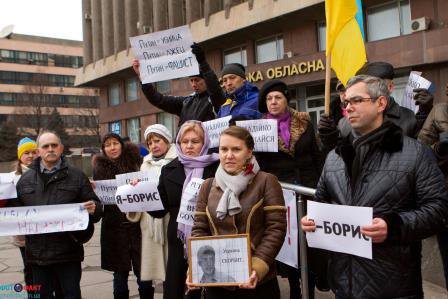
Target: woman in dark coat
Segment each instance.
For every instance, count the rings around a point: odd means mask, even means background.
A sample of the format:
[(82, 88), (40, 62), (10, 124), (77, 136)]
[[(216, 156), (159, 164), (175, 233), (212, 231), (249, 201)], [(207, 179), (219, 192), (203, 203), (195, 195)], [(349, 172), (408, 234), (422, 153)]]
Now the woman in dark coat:
[[(314, 129), (309, 114), (305, 112), (299, 112), (289, 107), (288, 103), (290, 99), (287, 85), (283, 82), (279, 80), (271, 80), (264, 85), (260, 91), (259, 98), (259, 109), (265, 119), (277, 119), (278, 127), (278, 137), (279, 151), (276, 153), (260, 153), (256, 155), (259, 162), (261, 170), (271, 173), (277, 176), (279, 181), (291, 183), (312, 188), (316, 188), (319, 179), (323, 164), (323, 157), (317, 144)], [(314, 249), (309, 249), (309, 267), (311, 271), (309, 278), (310, 298), (314, 298), (314, 288), (316, 281), (316, 273), (320, 280), (319, 283), (323, 284), (318, 286), (324, 289), (327, 289), (326, 276), (326, 259), (322, 252)], [(290, 288), (290, 298), (300, 298), (299, 270), (279, 262), (279, 272), (288, 277)]]
[[(154, 291), (151, 281), (140, 282), (140, 276), (141, 244), (141, 235), (139, 223), (132, 223), (127, 220), (126, 214), (121, 212), (116, 205), (105, 205), (101, 228), (101, 268), (113, 272), (113, 286), (114, 298), (119, 299), (129, 298), (128, 279), (129, 271), (133, 270), (137, 278), (139, 289), (140, 298), (152, 298)], [(93, 180), (102, 180), (115, 179), (115, 175), (131, 172), (139, 171), (142, 160), (137, 146), (129, 142), (124, 143), (120, 136), (110, 132), (103, 137), (102, 146), (102, 150), (103, 154), (95, 156), (93, 160)]]
[[(218, 165), (218, 154), (206, 155), (210, 143), (207, 135), (200, 122), (196, 121), (187, 121), (182, 126), (179, 131), (176, 142), (178, 157), (162, 168), (158, 188), (164, 207), (163, 211), (148, 212), (152, 216), (158, 218), (164, 217), (167, 213), (171, 214), (168, 226), (168, 255), (166, 277), (164, 284), (163, 299), (178, 299), (183, 298), (186, 291), (186, 286), (185, 286), (188, 263), (186, 256), (185, 245), (186, 240), (190, 236), (192, 227), (180, 224), (176, 221), (180, 208), (183, 191), (188, 183), (193, 178), (199, 178), (206, 179), (214, 176)], [(194, 291), (189, 293), (185, 298), (200, 298), (200, 291)]]

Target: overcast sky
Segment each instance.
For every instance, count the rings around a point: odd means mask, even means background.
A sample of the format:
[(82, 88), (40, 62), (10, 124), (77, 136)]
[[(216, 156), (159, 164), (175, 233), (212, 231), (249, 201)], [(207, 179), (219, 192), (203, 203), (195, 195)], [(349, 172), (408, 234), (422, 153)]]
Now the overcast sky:
[(51, 37), (78, 40), (82, 40), (82, 11), (81, 0), (0, 0), (0, 30), (6, 26), (12, 24), (14, 25), (14, 33)]

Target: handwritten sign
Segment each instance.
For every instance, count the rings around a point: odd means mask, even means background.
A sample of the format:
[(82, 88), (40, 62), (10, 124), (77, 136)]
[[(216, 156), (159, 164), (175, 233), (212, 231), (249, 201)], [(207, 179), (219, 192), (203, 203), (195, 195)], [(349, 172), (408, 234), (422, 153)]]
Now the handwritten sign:
[(193, 43), (192, 36), (188, 25), (134, 37), (130, 37), (130, 42), (135, 55), (140, 63), (140, 77), (143, 83), (149, 83), (189, 76), (199, 74), (199, 67), (196, 59), (190, 47)]
[(311, 233), (306, 234), (308, 245), (312, 247), (324, 249), (332, 251), (346, 253), (367, 258), (372, 260), (372, 243), (371, 239), (360, 233), (361, 226), (372, 224), (373, 214), (373, 209), (370, 207), (362, 207), (328, 204), (315, 202), (308, 200), (307, 205), (308, 219), (313, 219), (316, 225), (316, 231)]
[(130, 184), (131, 181), (136, 179), (140, 181), (141, 182), (155, 181), (159, 182), (158, 181), (159, 176), (155, 170), (151, 171), (142, 171), (126, 173), (118, 175), (116, 175), (116, 183), (118, 187), (121, 186), (125, 185)]
[(96, 194), (101, 201), (104, 205), (114, 205), (115, 203), (115, 193), (117, 189), (117, 183), (115, 179), (111, 179), (113, 180), (103, 180), (95, 181), (95, 188), (94, 190)]
[(184, 192), (183, 192), (181, 200), (181, 204), (177, 218), (177, 222), (192, 226), (194, 223), (194, 215), (196, 207), (198, 193), (199, 193), (201, 186), (204, 180), (200, 178), (192, 178), (186, 187)]
[(297, 213), (296, 196), (294, 191), (283, 189), (283, 193), (285, 202), (285, 206), (287, 207), (287, 230), (285, 239), (282, 247), (276, 258), (276, 260), (293, 267), (298, 268), (298, 220)]
[(247, 129), (251, 134), (255, 142), (254, 152), (278, 152), (278, 140), (277, 121), (272, 119), (259, 119), (261, 120), (256, 120), (236, 121), (236, 125)]
[(15, 186), (17, 178), (17, 176), (13, 173), (0, 173), (0, 200), (15, 198), (17, 198), (16, 186)]
[(82, 204), (69, 204), (51, 205), (4, 208), (0, 208), (0, 236), (22, 235), (41, 234), (70, 231), (85, 230), (88, 225), (89, 217), (87, 211), (82, 206)]
[(227, 116), (225, 117), (224, 117), (205, 122), (203, 122), (203, 125), (208, 134), (210, 141), (210, 148), (215, 148), (219, 146), (219, 139), (221, 134), (225, 129), (229, 127), (229, 122), (232, 117), (233, 116)]
[(157, 187), (158, 182), (152, 181), (143, 181), (134, 186), (127, 184), (118, 187), (115, 196), (115, 201), (117, 205), (122, 212), (139, 212), (150, 211), (163, 210), (163, 205), (160, 198)]
[(421, 72), (413, 71), (410, 74), (403, 96), (402, 104), (401, 105), (412, 110), (412, 111), (417, 112), (418, 110), (418, 105), (415, 105), (414, 97), (415, 93), (414, 94), (413, 89), (420, 88), (429, 89), (431, 85), (431, 82), (421, 76)]

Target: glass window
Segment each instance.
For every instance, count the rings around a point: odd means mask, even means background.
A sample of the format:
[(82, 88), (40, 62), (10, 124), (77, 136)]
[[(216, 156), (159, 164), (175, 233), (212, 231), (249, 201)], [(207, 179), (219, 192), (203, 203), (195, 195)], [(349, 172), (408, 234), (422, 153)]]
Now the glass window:
[(118, 83), (116, 83), (109, 86), (109, 105), (112, 106), (119, 105), (120, 103), (120, 87)]
[(174, 115), (164, 112), (157, 114), (157, 123), (161, 124), (168, 128), (173, 136), (176, 136), (176, 120), (174, 116)]
[(139, 143), (140, 141), (140, 129), (139, 118), (133, 118), (127, 120), (127, 134), (131, 141), (131, 142), (135, 143)]
[(170, 81), (160, 81), (155, 83), (156, 89), (159, 92), (163, 94), (169, 93), (170, 91)]
[(256, 51), (257, 63), (261, 63), (283, 59), (284, 50), (283, 45), (283, 36), (278, 36), (276, 37), (267, 39), (260, 41), (256, 42)]
[(133, 101), (138, 99), (138, 94), (137, 79), (135, 78), (131, 78), (126, 81), (126, 101)]
[(325, 51), (326, 49), (326, 22), (324, 21), (318, 23), (318, 41), (319, 51)]
[(374, 41), (394, 37), (411, 33), (411, 20), (409, 0), (400, 0), (378, 6), (375, 6), (367, 9), (367, 23), (368, 41)]
[(109, 130), (111, 133), (115, 133), (116, 134), (121, 135), (121, 123), (120, 121), (116, 121), (116, 122), (109, 123)]
[(224, 51), (224, 65), (231, 63), (239, 63), (245, 66), (247, 66), (247, 52), (245, 47), (240, 47), (236, 48)]

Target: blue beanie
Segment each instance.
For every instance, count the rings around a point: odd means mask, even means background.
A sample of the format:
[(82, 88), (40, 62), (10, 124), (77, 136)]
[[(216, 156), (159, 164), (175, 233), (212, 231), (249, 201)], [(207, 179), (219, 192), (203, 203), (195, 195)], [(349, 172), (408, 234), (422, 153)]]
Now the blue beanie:
[(20, 160), (21, 157), (24, 152), (37, 149), (37, 143), (33, 140), (27, 137), (26, 137), (22, 139), (21, 139), (18, 144), (18, 159)]

